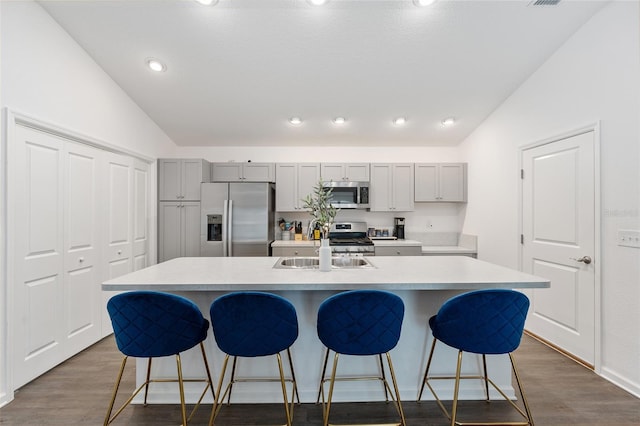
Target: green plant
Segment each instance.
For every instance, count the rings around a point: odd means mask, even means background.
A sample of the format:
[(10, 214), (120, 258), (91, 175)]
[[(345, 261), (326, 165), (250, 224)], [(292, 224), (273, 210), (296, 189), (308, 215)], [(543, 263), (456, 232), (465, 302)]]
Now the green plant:
[(313, 192), (303, 199), (304, 207), (309, 210), (311, 215), (316, 223), (320, 226), (323, 234), (323, 238), (328, 238), (329, 231), (337, 213), (338, 209), (330, 205), (330, 201), (332, 190), (331, 188), (325, 188), (321, 180), (317, 184), (313, 189)]

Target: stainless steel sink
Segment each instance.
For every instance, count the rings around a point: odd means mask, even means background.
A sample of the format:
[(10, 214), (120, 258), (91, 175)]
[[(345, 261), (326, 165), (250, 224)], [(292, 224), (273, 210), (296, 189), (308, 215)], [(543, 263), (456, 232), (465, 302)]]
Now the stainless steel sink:
[[(280, 257), (274, 266), (277, 269), (315, 269), (319, 268), (319, 257)], [(363, 257), (358, 257), (341, 256), (337, 257), (332, 257), (332, 268), (339, 269), (349, 268), (353, 269), (366, 268), (374, 268), (374, 267), (369, 260)]]

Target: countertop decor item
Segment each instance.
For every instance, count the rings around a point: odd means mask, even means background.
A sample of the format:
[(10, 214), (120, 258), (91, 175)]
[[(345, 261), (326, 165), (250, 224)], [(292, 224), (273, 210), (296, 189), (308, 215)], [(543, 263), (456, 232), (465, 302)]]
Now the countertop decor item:
[(332, 189), (323, 187), (322, 181), (319, 181), (317, 185), (313, 187), (313, 193), (307, 195), (307, 197), (302, 200), (303, 202), (304, 208), (309, 209), (310, 213), (313, 218), (312, 222), (316, 223), (320, 226), (323, 239), (328, 237), (329, 231), (334, 220), (338, 210), (330, 204)]

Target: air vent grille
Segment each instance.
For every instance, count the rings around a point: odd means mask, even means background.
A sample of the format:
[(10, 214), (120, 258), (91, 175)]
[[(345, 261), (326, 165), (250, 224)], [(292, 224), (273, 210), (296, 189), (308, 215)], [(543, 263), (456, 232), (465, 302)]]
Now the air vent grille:
[(554, 6), (558, 4), (561, 0), (535, 0), (531, 2), (530, 1), (529, 6)]

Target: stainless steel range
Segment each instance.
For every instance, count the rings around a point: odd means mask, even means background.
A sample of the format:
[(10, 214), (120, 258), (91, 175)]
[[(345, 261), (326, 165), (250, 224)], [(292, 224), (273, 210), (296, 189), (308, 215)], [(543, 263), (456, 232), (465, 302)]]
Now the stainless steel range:
[(366, 222), (338, 222), (333, 224), (330, 230), (329, 235), (331, 250), (334, 255), (358, 255), (373, 256), (375, 252), (373, 241), (367, 235), (367, 226)]

